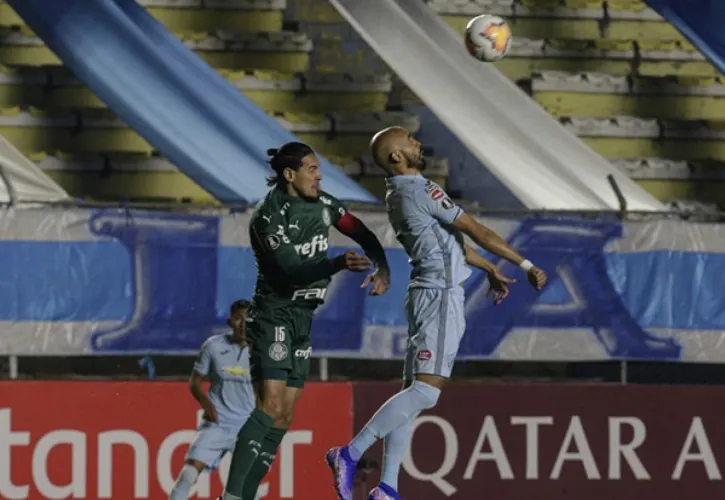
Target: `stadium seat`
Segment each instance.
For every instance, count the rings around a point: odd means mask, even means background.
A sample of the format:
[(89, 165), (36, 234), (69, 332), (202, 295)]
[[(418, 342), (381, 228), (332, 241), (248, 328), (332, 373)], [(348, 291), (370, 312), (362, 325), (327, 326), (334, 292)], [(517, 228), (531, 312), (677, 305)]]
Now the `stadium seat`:
[(18, 106), (26, 106), (37, 105), (42, 101), (43, 93), (43, 87), (47, 82), (45, 73), (41, 71), (35, 71), (33, 67), (26, 71), (19, 71), (0, 65), (0, 108), (12, 108)]
[(725, 116), (725, 85), (720, 78), (678, 78), (674, 77), (662, 78), (635, 78), (598, 73), (580, 73), (543, 72), (532, 75), (531, 87), (533, 98), (553, 116), (596, 116), (601, 117), (627, 115), (651, 118), (696, 120), (705, 119), (716, 119)]
[(312, 41), (303, 33), (279, 31), (262, 33), (239, 31), (213, 31), (211, 32), (190, 32), (176, 33), (182, 41), (213, 67), (235, 70), (259, 69), (266, 70), (276, 70), (284, 72), (302, 72), (307, 70), (309, 66), (309, 55), (312, 49)]
[(0, 110), (0, 134), (22, 151), (39, 151), (58, 150), (76, 152), (149, 152), (154, 149), (142, 138), (117, 118), (106, 113), (94, 115), (88, 112), (84, 115), (63, 110), (41, 110), (34, 108), (22, 109), (18, 107)]
[(611, 159), (631, 159), (650, 157), (687, 161), (710, 160), (725, 161), (725, 129), (717, 122), (691, 121), (663, 121), (629, 116), (605, 117), (562, 117), (561, 122), (590, 146), (605, 157)]
[(30, 153), (29, 158), (34, 161), (52, 178), (66, 189), (72, 196), (89, 200), (149, 202), (182, 202), (202, 204), (219, 204), (210, 195), (163, 158), (140, 153), (124, 154), (75, 154), (54, 151)]
[[(283, 19), (283, 14), (286, 4), (286, 0), (235, 0), (231, 2), (223, 0), (210, 1), (206, 0), (138, 0), (139, 4), (147, 8), (150, 14), (172, 31), (209, 31), (219, 29), (233, 29), (249, 31), (277, 31), (281, 30)], [(12, 27), (25, 25), (24, 20), (15, 13), (5, 0), (0, 0), (0, 26)]]
[(225, 1), (177, 0), (139, 0), (140, 4), (147, 8), (153, 16), (172, 31), (197, 31), (230, 30), (259, 31), (267, 32), (280, 31), (282, 27), (283, 14), (286, 4), (286, 0), (237, 0), (233, 2)]
[(17, 65), (33, 66), (52, 65), (59, 65), (61, 62), (50, 49), (46, 46), (42, 40), (33, 34), (27, 26), (17, 26), (12, 28), (0, 27), (0, 64), (8, 66)]
[[(390, 76), (385, 74), (377, 75), (324, 74), (316, 73), (283, 73), (269, 70), (241, 71), (219, 70), (220, 74), (265, 111), (272, 112), (286, 110), (292, 112), (322, 112), (339, 110), (348, 111), (384, 111), (391, 86)], [(49, 108), (106, 108), (105, 104), (62, 66), (37, 68), (31, 67), (17, 67), (12, 70), (0, 70), (0, 105), (12, 106), (28, 104)]]

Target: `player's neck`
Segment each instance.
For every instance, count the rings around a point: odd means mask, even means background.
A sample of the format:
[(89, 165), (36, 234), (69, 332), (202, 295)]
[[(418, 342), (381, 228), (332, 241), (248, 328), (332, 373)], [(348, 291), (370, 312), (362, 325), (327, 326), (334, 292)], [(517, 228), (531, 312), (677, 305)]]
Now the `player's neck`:
[(228, 335), (228, 337), (230, 342), (233, 343), (237, 344), (241, 347), (243, 348), (247, 345), (247, 341), (245, 337), (243, 336), (238, 336), (233, 332)]
[(413, 168), (403, 168), (401, 169), (397, 169), (391, 173), (389, 177), (406, 176), (418, 176), (422, 175), (420, 170)]
[(291, 184), (287, 184), (281, 188), (282, 192), (287, 196), (294, 198), (300, 198), (300, 196), (299, 195)]

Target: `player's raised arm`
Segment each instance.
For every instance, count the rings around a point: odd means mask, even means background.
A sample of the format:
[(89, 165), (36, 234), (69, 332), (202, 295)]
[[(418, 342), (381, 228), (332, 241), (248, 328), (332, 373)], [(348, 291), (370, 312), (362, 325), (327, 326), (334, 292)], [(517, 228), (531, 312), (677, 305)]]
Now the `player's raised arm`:
[(546, 274), (532, 263), (519, 254), (502, 238), (494, 231), (481, 224), (468, 214), (462, 211), (453, 223), (454, 227), (470, 237), (472, 240), (482, 248), (518, 266), (527, 273), (527, 277), (529, 281), (536, 289), (541, 290), (545, 284), (547, 279)]
[(451, 200), (439, 186), (431, 182), (426, 190), (427, 195), (421, 203), (428, 212), (442, 222), (450, 225), (468, 236), (482, 248), (522, 268), (527, 274), (529, 282), (537, 289), (541, 290), (546, 282), (546, 274), (519, 254), (502, 238), (492, 230), (482, 225)]
[(362, 256), (349, 252), (331, 259), (326, 258), (314, 263), (303, 263), (284, 231), (284, 226), (273, 216), (261, 216), (250, 225), (250, 234), (251, 242), (261, 260), (269, 267), (275, 269), (279, 278), (292, 285), (305, 285), (323, 279), (327, 279), (341, 270), (346, 269), (356, 272), (363, 272), (370, 268), (370, 262)]

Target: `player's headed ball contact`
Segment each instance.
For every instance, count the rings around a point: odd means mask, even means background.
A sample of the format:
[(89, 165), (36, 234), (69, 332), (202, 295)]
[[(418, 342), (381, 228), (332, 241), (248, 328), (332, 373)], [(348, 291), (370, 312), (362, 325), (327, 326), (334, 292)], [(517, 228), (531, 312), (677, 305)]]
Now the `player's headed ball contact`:
[(488, 15), (481, 15), (470, 20), (467, 25), (464, 39), (467, 50), (474, 57), (482, 61), (489, 62), (500, 60), (508, 53), (513, 38), (511, 29), (505, 20), (498, 16)]

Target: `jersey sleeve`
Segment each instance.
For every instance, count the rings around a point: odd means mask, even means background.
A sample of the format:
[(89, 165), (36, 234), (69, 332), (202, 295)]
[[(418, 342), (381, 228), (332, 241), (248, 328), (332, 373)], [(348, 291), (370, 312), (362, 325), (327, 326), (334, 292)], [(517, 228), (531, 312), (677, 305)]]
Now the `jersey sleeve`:
[(212, 345), (210, 341), (206, 341), (202, 346), (200, 351), (194, 364), (193, 369), (195, 372), (202, 376), (206, 376), (209, 374), (211, 367), (212, 354), (211, 353)]
[(450, 225), (458, 218), (463, 211), (463, 209), (453, 202), (447, 194), (441, 187), (431, 181), (426, 186), (424, 190), (419, 191), (417, 198), (422, 209), (427, 213), (444, 223)]
[(349, 213), (346, 207), (341, 201), (325, 192), (320, 192), (319, 201), (329, 208), (331, 217), (331, 224), (336, 227), (340, 221), (346, 217)]
[(260, 213), (250, 225), (250, 238), (252, 246), (260, 261), (265, 273), (286, 283), (303, 286), (324, 279), (328, 279), (333, 273), (332, 263), (328, 258), (312, 263), (303, 263), (290, 240), (285, 232), (285, 227), (280, 217), (275, 214), (264, 214)]

